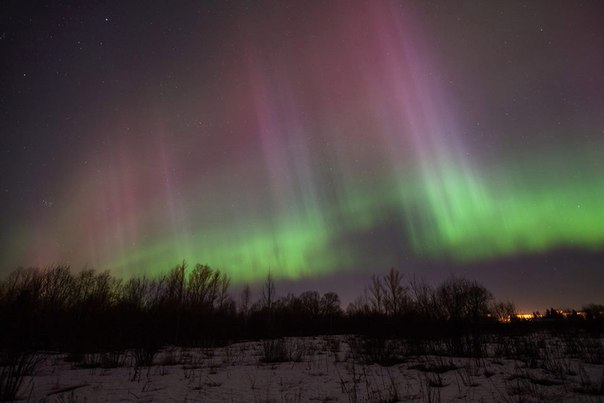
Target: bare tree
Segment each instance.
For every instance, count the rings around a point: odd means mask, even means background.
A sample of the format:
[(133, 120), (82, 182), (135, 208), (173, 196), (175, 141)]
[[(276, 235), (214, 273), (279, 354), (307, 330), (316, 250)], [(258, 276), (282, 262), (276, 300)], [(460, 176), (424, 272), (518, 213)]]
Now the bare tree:
[(240, 297), (239, 309), (241, 314), (245, 317), (249, 315), (251, 299), (251, 290), (250, 286), (246, 284), (243, 288), (241, 292)]
[(373, 312), (378, 313), (384, 313), (384, 287), (382, 283), (381, 278), (375, 275), (372, 275), (372, 282), (368, 289), (369, 293), (369, 299)]
[(40, 282), (41, 280), (39, 297), (43, 306), (46, 308), (53, 309), (63, 307), (71, 303), (70, 298), (73, 294), (73, 278), (70, 271), (70, 268), (66, 266), (55, 266), (57, 267), (47, 268), (39, 272)]
[(332, 316), (337, 315), (341, 313), (340, 302), (339, 296), (334, 292), (326, 292), (322, 297), (320, 303), (320, 309), (321, 315), (326, 316)]
[(320, 305), (321, 299), (319, 293), (316, 291), (307, 291), (300, 294), (299, 299), (300, 303), (305, 314), (309, 315), (310, 317), (315, 318), (319, 316), (320, 310)]
[(197, 308), (207, 308), (208, 301), (211, 297), (211, 280), (214, 274), (213, 270), (209, 266), (205, 265), (197, 264), (190, 273), (187, 286), (187, 299), (189, 306)]
[(391, 268), (388, 275), (384, 276), (383, 288), (384, 292), (384, 310), (387, 315), (400, 315), (407, 308), (408, 302), (407, 289), (402, 284), (402, 275), (398, 270)]
[(228, 293), (228, 288), (230, 287), (231, 279), (226, 273), (222, 273), (218, 270), (214, 270), (206, 265), (197, 264), (192, 271), (189, 277), (187, 285), (187, 299), (189, 306), (206, 311), (210, 311), (216, 308), (223, 309), (229, 298)]
[(126, 305), (139, 309), (145, 307), (145, 297), (149, 292), (149, 286), (144, 276), (141, 278), (131, 278), (123, 285), (121, 298), (121, 302)]
[(187, 266), (184, 260), (182, 264), (178, 265), (168, 272), (163, 283), (165, 287), (164, 293), (165, 291), (164, 297), (170, 304), (181, 305), (183, 301), (185, 293), (186, 277), (186, 272)]
[(369, 298), (367, 289), (365, 289), (363, 295), (358, 296), (355, 300), (350, 303), (347, 308), (346, 311), (348, 315), (361, 314), (367, 314), (371, 312), (371, 303)]
[(511, 302), (494, 302), (490, 308), (490, 312), (493, 317), (499, 321), (504, 322), (510, 321), (514, 318), (516, 314), (516, 310), (515, 305)]
[(228, 293), (228, 289), (231, 283), (231, 279), (225, 272), (220, 275), (219, 271), (219, 277), (218, 302), (218, 308), (221, 310), (227, 309), (226, 308), (230, 299)]
[(275, 296), (275, 285), (273, 277), (271, 272), (269, 271), (266, 278), (262, 291), (262, 304), (264, 308), (268, 309), (269, 313), (272, 310), (274, 302)]
[(432, 318), (440, 316), (438, 312), (437, 305), (435, 301), (435, 293), (433, 287), (422, 280), (418, 280), (414, 278), (409, 282), (409, 287), (411, 291), (413, 299), (414, 307), (417, 313), (426, 318)]
[(444, 315), (443, 319), (454, 320), (476, 320), (486, 315), (489, 310), (489, 303), (493, 298), (492, 294), (485, 288), (476, 282), (472, 282), (465, 279), (452, 277), (439, 286), (436, 293), (438, 301), (438, 304)]

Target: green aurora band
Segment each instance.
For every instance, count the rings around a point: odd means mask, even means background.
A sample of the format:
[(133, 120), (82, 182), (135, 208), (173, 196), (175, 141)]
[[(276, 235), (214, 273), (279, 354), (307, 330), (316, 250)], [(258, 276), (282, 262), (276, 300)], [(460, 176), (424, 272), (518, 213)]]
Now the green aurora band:
[[(314, 206), (303, 214), (283, 212), (274, 225), (258, 222), (239, 223), (239, 233), (228, 229), (215, 229), (187, 234), (187, 244), (194, 245), (185, 250), (174, 237), (155, 240), (144, 247), (126, 251), (123, 258), (107, 263), (108, 267), (131, 274), (131, 267), (149, 268), (161, 273), (183, 258), (190, 262), (202, 261), (232, 273), (237, 281), (248, 281), (263, 277), (269, 269), (277, 276), (296, 279), (304, 276), (328, 274), (338, 269), (355, 266), (357, 252), (352, 248), (339, 248), (331, 242), (343, 233), (369, 232), (374, 228), (393, 219), (394, 210), (406, 224), (405, 230), (412, 249), (402, 244), (399, 254), (411, 253), (424, 258), (451, 259), (461, 262), (484, 260), (521, 253), (540, 253), (567, 246), (598, 250), (604, 245), (604, 177), (589, 174), (591, 168), (579, 169), (581, 162), (572, 163), (576, 171), (539, 173), (548, 169), (546, 164), (515, 169), (516, 176), (489, 175), (488, 179), (453, 170), (433, 174), (424, 182), (411, 181), (400, 184), (400, 177), (347, 194), (345, 208), (330, 211), (329, 206)], [(386, 267), (391, 261), (391, 256), (371, 256), (372, 265)], [(549, 183), (542, 175), (551, 178)], [(332, 225), (336, 219), (339, 225)]]

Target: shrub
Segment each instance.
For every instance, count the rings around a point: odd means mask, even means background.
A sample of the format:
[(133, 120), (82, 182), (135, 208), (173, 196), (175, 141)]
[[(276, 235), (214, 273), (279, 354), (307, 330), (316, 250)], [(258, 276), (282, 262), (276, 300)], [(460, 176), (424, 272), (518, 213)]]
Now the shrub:
[(41, 357), (34, 352), (6, 352), (1, 355), (0, 368), (0, 401), (10, 401), (15, 400), (25, 377), (34, 373), (41, 361)]

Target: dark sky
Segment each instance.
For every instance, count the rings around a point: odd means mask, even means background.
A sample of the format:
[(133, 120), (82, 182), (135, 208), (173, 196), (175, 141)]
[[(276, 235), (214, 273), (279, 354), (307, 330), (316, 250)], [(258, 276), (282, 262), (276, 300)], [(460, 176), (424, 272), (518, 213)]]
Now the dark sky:
[(0, 272), (5, 274), (19, 266), (44, 266), (59, 263), (109, 269), (122, 276), (162, 272), (182, 260), (205, 263), (230, 273), (236, 283), (257, 281), (270, 269), (282, 283), (282, 292), (314, 288), (339, 291), (345, 301), (360, 293), (371, 275), (396, 267), (406, 274), (437, 282), (454, 273), (481, 281), (501, 299), (510, 299), (526, 310), (603, 301), (600, 286), (604, 280), (604, 2), (595, 1), (329, 1), (246, 2), (242, 1), (49, 2), (3, 1), (0, 7)]

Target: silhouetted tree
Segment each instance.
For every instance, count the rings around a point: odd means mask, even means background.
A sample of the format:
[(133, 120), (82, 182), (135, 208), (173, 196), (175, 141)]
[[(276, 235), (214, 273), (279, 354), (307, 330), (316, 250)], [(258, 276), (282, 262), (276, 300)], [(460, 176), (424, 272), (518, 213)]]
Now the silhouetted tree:
[(407, 293), (407, 288), (402, 285), (402, 277), (401, 273), (393, 268), (391, 268), (388, 274), (383, 278), (383, 298), (384, 312), (388, 315), (392, 315), (397, 316), (403, 313), (407, 308), (409, 304), (409, 301)]
[(71, 274), (69, 267), (65, 266), (59, 266), (46, 270), (41, 277), (41, 291), (40, 296), (46, 306), (50, 308), (63, 308), (64, 304), (70, 304), (73, 296), (73, 292), (74, 280)]
[(181, 264), (176, 266), (167, 273), (162, 284), (164, 288), (163, 297), (165, 303), (176, 306), (181, 306), (183, 302), (185, 293), (186, 269), (187, 267), (185, 261)]
[(300, 294), (299, 299), (304, 314), (311, 319), (319, 317), (321, 305), (321, 299), (319, 293), (316, 291), (307, 291)]
[(478, 283), (469, 281), (465, 279), (453, 277), (446, 281), (438, 287), (437, 291), (438, 307), (445, 320), (476, 320), (487, 315), (489, 311), (489, 303), (493, 298), (492, 294), (485, 288)]
[(367, 290), (365, 290), (363, 294), (355, 298), (348, 306), (346, 311), (349, 316), (361, 314), (366, 315), (370, 313), (372, 308), (371, 307), (371, 303), (367, 294)]
[(426, 318), (435, 318), (439, 316), (440, 310), (437, 306), (435, 291), (431, 286), (424, 282), (416, 279), (414, 279), (409, 282), (410, 285), (415, 313), (421, 317)]
[(275, 284), (273, 278), (272, 273), (269, 271), (262, 289), (262, 303), (263, 307), (267, 309), (269, 312), (272, 310), (273, 304), (275, 297)]
[(334, 292), (326, 292), (322, 297), (320, 303), (320, 312), (322, 316), (326, 316), (328, 317), (340, 315), (342, 312), (340, 306), (340, 300), (338, 295)]
[(242, 315), (246, 319), (249, 315), (251, 300), (251, 290), (250, 286), (246, 284), (243, 288), (240, 295), (239, 311)]
[(514, 319), (516, 314), (516, 310), (515, 305), (511, 302), (493, 302), (490, 308), (490, 312), (493, 317), (499, 321), (509, 321)]
[(371, 283), (368, 290), (369, 292), (369, 299), (371, 306), (371, 310), (375, 313), (384, 313), (384, 293), (385, 295), (384, 287), (382, 283), (381, 278), (373, 274), (371, 278)]

